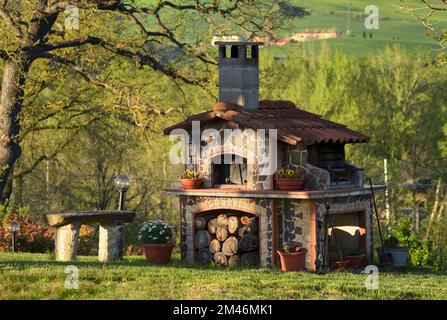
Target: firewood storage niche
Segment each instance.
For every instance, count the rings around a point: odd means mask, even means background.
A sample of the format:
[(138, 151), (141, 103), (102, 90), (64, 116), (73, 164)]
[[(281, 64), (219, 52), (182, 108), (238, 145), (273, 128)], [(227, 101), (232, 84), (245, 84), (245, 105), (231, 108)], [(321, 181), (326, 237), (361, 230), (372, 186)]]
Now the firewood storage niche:
[(241, 211), (219, 209), (195, 214), (194, 219), (194, 261), (200, 264), (207, 264), (212, 263), (220, 265), (232, 267), (241, 266), (259, 266), (259, 221), (256, 215)]

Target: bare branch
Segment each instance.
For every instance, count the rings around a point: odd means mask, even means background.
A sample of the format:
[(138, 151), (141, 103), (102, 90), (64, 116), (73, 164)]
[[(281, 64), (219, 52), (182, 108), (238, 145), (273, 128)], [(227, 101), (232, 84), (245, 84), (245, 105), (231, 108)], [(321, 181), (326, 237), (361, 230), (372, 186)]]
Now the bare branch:
[(97, 118), (93, 118), (86, 124), (76, 129), (75, 133), (68, 139), (58, 146), (51, 154), (47, 155), (42, 155), (37, 159), (34, 162), (31, 166), (25, 169), (14, 175), (13, 176), (14, 179), (23, 177), (23, 176), (32, 172), (42, 161), (52, 159), (54, 158), (67, 147), (70, 143), (74, 141), (79, 132), (88, 125), (99, 119)]
[(195, 85), (199, 85), (205, 81), (205, 79), (198, 79), (196, 80), (187, 78), (180, 74), (173, 68), (169, 66), (164, 65), (158, 61), (153, 57), (147, 54), (140, 53), (130, 49), (117, 48), (117, 47), (111, 44), (106, 43), (102, 43), (102, 47), (109, 51), (119, 55), (125, 57), (132, 59), (136, 61), (142, 65), (147, 65), (151, 67), (156, 71), (159, 71), (174, 80), (178, 79), (188, 84)]
[[(427, 7), (433, 10), (438, 11), (447, 11), (447, 7), (438, 7), (433, 5), (426, 0), (421, 0)], [(446, 1), (441, 1), (445, 3), (443, 4), (447, 4)]]
[(50, 51), (65, 48), (76, 47), (81, 46), (86, 44), (97, 45), (101, 43), (101, 39), (96, 37), (90, 36), (87, 37), (83, 39), (80, 39), (69, 41), (62, 42), (51, 45), (47, 45), (39, 46), (39, 49), (45, 51)]
[(74, 71), (86, 80), (93, 84), (97, 86), (102, 87), (114, 92), (119, 92), (119, 90), (112, 85), (108, 83), (102, 81), (98, 79), (94, 76), (80, 67), (74, 62), (70, 60), (60, 56), (45, 52), (43, 52), (38, 55), (38, 58), (45, 58), (50, 59), (56, 62), (66, 66), (70, 68), (70, 69)]
[(68, 5), (75, 6), (79, 8), (84, 9), (96, 8), (100, 10), (119, 10), (125, 7), (121, 1), (122, 0), (67, 0), (63, 1), (57, 1), (43, 9), (42, 11), (48, 14), (52, 14), (59, 13), (65, 10)]
[(6, 9), (3, 5), (1, 6), (0, 7), (0, 15), (5, 21), (14, 31), (18, 36), (23, 37), (23, 33), (19, 26), (16, 24), (10, 15), (6, 10)]

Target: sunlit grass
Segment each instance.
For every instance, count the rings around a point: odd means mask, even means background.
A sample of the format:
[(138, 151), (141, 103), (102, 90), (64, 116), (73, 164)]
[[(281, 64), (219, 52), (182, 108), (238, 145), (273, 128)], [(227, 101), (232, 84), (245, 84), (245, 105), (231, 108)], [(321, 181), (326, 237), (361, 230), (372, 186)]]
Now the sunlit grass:
[(365, 275), (359, 273), (341, 272), (324, 275), (309, 273), (282, 273), (276, 270), (256, 269), (241, 269), (229, 270), (218, 267), (197, 267), (181, 262), (176, 254), (172, 264), (161, 267), (147, 265), (143, 257), (127, 257), (122, 261), (105, 265), (96, 261), (96, 257), (80, 257), (73, 264), (79, 268), (79, 289), (75, 290), (66, 289), (64, 283), (66, 278), (65, 267), (70, 264), (57, 262), (49, 255), (41, 254), (9, 254), (1, 253), (0, 258), (0, 299), (7, 299), (447, 299), (447, 275), (436, 274), (402, 273), (380, 273), (380, 290), (369, 290), (364, 287)]

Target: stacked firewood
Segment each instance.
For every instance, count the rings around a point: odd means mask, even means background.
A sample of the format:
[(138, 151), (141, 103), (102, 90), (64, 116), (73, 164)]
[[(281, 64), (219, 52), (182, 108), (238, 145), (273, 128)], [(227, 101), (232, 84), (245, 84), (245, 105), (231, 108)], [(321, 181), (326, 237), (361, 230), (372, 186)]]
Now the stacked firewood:
[(258, 265), (259, 261), (259, 249), (258, 226), (257, 219), (252, 217), (221, 214), (216, 217), (208, 220), (204, 217), (195, 217), (195, 224), (196, 231), (195, 235), (196, 261), (201, 264), (207, 264), (212, 261), (217, 264), (232, 267), (240, 265)]

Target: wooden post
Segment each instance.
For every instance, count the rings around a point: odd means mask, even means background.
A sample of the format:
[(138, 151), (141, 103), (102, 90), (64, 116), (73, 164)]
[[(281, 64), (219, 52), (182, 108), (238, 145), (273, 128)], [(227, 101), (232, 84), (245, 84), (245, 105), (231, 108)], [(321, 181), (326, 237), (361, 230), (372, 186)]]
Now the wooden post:
[(309, 250), (310, 258), (311, 270), (316, 271), (316, 250), (317, 242), (316, 244), (317, 234), (316, 224), (317, 210), (316, 202), (315, 200), (311, 200), (310, 205), (310, 226), (309, 230), (310, 234), (310, 246)]

